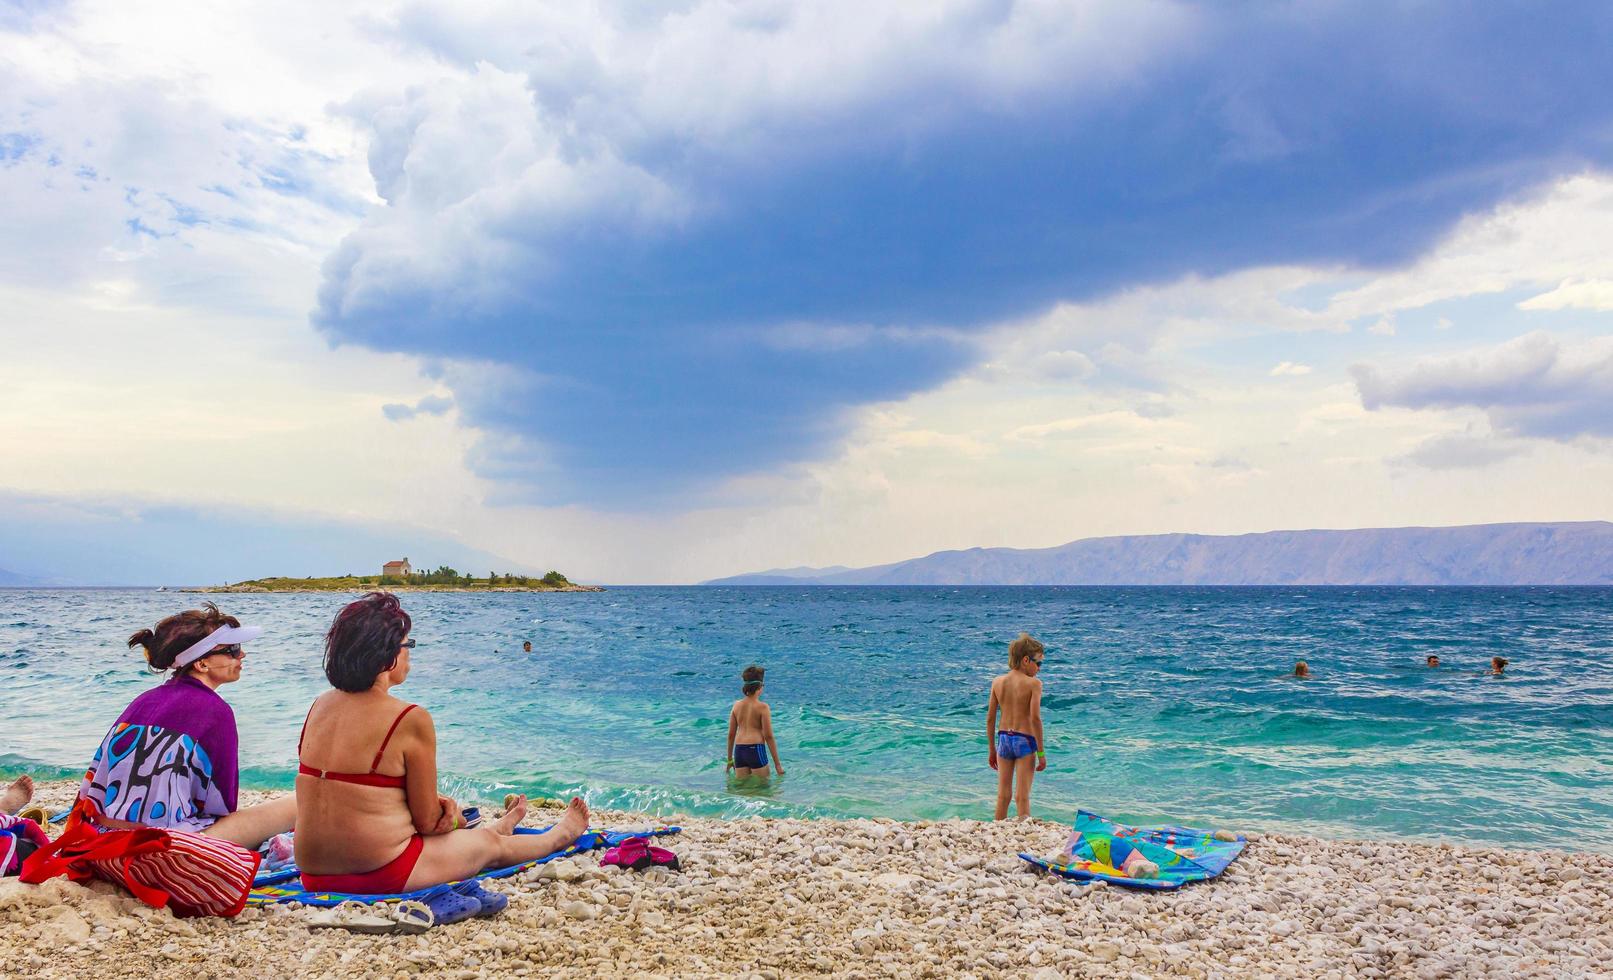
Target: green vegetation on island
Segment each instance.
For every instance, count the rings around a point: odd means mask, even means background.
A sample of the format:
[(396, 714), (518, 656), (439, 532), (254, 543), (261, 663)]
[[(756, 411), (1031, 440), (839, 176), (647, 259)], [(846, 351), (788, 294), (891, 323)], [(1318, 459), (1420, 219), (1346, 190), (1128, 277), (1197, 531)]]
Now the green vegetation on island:
[(319, 591), (358, 592), (374, 590), (405, 591), (502, 592), (603, 592), (603, 587), (573, 584), (564, 574), (552, 570), (540, 577), (491, 572), (483, 578), (461, 573), (445, 564), (434, 570), (414, 572), (404, 575), (346, 575), (331, 577), (295, 577), (273, 576), (217, 586), (199, 587), (185, 591), (211, 593), (297, 592)]

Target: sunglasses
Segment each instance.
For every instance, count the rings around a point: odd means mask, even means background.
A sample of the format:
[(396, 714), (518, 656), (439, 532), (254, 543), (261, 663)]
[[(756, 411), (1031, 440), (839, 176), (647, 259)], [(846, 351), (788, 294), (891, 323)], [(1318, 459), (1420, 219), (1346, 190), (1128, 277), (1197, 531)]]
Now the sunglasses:
[(410, 638), (400, 643), (400, 648), (405, 649), (412, 649), (416, 647), (417, 642), (414, 638)]
[(208, 656), (217, 655), (223, 655), (238, 660), (242, 659), (244, 655), (242, 648), (239, 644), (232, 644), (219, 647), (209, 652)]

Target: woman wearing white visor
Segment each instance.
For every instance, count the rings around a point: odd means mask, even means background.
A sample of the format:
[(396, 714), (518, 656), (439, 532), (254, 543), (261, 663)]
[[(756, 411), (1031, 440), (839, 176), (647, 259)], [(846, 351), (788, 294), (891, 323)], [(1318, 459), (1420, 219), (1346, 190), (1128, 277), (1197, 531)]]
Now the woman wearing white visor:
[(173, 672), (168, 680), (133, 699), (99, 745), (78, 795), (94, 802), (104, 815), (103, 825), (114, 829), (147, 826), (201, 833), (256, 849), (272, 836), (291, 829), (297, 812), (294, 796), (237, 810), (238, 770), (238, 738), (233, 710), (216, 692), (220, 686), (240, 679), (245, 653), (241, 647), (262, 635), (259, 627), (245, 627), (209, 602), (203, 609), (181, 612), (131, 636), (127, 645), (142, 647), (152, 669)]

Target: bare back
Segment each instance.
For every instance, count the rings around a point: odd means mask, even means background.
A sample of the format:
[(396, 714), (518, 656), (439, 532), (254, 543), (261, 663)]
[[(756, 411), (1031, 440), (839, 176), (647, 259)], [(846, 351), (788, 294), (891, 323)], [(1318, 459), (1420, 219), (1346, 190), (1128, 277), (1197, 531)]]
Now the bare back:
[(754, 699), (746, 697), (734, 702), (731, 713), (731, 719), (735, 726), (735, 736), (734, 740), (736, 744), (761, 744), (767, 739), (770, 727), (770, 707), (758, 698)]
[(1016, 670), (999, 676), (992, 681), (991, 692), (1000, 712), (998, 730), (1015, 731), (1033, 735), (1037, 734), (1035, 708), (1042, 686), (1041, 681)]
[[(315, 874), (363, 873), (382, 866), (403, 852), (416, 831), (405, 788), (363, 785), (299, 773), (296, 783), (297, 815), (296, 855), (300, 867)], [(427, 741), (434, 757), (434, 739), (428, 714), (418, 706), (399, 719), (409, 704), (394, 697), (331, 691), (317, 698), (309, 713), (300, 750), (300, 762), (311, 768), (336, 773), (363, 774), (371, 771), (389, 777), (413, 776), (405, 756), (420, 753)], [(377, 763), (376, 753), (386, 743)], [(434, 763), (429, 776), (435, 782)]]

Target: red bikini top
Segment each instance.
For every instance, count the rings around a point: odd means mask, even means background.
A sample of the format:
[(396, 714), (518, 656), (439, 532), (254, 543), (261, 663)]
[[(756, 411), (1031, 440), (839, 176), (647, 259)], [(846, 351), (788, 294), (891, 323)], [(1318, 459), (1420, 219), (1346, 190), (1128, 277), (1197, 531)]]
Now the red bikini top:
[(408, 704), (395, 718), (375, 755), (368, 773), (346, 773), (315, 769), (301, 762), (301, 747), (306, 732), (307, 716), (298, 743), (299, 766), (298, 772), (318, 778), (354, 784), (387, 788), (405, 788), (405, 777), (380, 774), (376, 772), (386, 747), (402, 718), (418, 705)]

